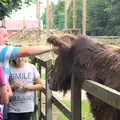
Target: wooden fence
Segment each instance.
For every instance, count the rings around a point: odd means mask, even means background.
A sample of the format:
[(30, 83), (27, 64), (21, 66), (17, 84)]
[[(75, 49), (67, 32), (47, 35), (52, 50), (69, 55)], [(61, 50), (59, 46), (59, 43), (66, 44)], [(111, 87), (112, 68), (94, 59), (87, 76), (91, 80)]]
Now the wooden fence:
[[(38, 96), (39, 98), (38, 97), (39, 102), (37, 103), (36, 104), (36, 110), (32, 118), (32, 120), (38, 120), (36, 119), (43, 120), (41, 119), (46, 120), (53, 120), (52, 117), (52, 104), (54, 104), (66, 117), (70, 120), (78, 120), (78, 119), (80, 120), (81, 114), (80, 110), (81, 102), (80, 104), (81, 97), (81, 93), (80, 95), (81, 89), (80, 91), (79, 86), (77, 87), (78, 89), (74, 89), (78, 84), (73, 83), (71, 88), (72, 90), (71, 99), (76, 99), (75, 101), (71, 100), (71, 111), (64, 105), (54, 96), (52, 95), (52, 91), (50, 90), (47, 82), (47, 78), (48, 72), (50, 69), (52, 65), (52, 60), (44, 61), (39, 59), (39, 58), (36, 57), (32, 59), (32, 63), (36, 65), (37, 63), (37, 67), (41, 75), (41, 67), (44, 67), (45, 69), (45, 73), (46, 83), (45, 88), (41, 91), (40, 91)], [(42, 112), (41, 107), (41, 101), (42, 101), (41, 97), (41, 93), (42, 93), (46, 96), (45, 113)], [(38, 116), (36, 116), (36, 112), (38, 112)]]
[[(68, 119), (69, 120), (82, 120), (81, 113), (81, 90), (78, 83), (74, 80), (74, 76), (72, 79), (71, 88), (71, 110), (70, 110), (64, 105), (54, 96), (52, 95), (52, 91), (50, 90), (47, 82), (47, 78), (48, 72), (50, 69), (52, 65), (52, 60), (44, 61), (36, 57), (35, 56), (33, 60), (32, 58), (32, 63), (35, 64), (37, 64), (39, 72), (41, 73), (41, 67), (43, 67), (45, 68), (45, 72), (46, 84), (44, 89), (40, 92), (39, 93), (39, 101), (35, 108), (37, 108), (33, 116), (32, 120), (53, 120), (52, 117), (52, 104), (54, 104)], [(90, 80), (86, 80), (83, 85), (82, 88), (83, 89), (91, 94), (96, 97), (110, 105), (118, 109), (120, 109), (120, 93), (115, 90), (114, 90), (96, 82)], [(44, 114), (41, 110), (41, 93), (43, 93), (46, 97), (45, 112)], [(38, 116), (36, 118), (36, 111), (38, 112)]]

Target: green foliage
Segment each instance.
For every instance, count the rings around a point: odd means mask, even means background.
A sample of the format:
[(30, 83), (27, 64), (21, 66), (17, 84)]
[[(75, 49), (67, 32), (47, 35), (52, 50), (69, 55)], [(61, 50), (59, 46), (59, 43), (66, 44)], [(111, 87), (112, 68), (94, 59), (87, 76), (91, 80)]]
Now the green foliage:
[[(56, 29), (60, 30), (64, 29), (64, 20), (65, 16), (64, 18), (65, 14), (65, 7), (64, 9), (65, 5), (65, 1), (59, 1), (58, 4), (54, 4), (54, 3), (51, 4), (53, 13), (52, 17), (53, 21), (54, 24), (52, 28), (58, 28)], [(76, 25), (79, 29), (81, 25), (82, 27), (82, 4), (80, 0), (76, 0), (76, 4), (80, 4), (79, 7), (77, 5), (76, 10), (77, 15), (76, 18)], [(72, 3), (71, 3), (70, 7), (71, 6), (68, 11), (68, 25), (67, 23), (68, 27), (68, 28), (72, 28), (72, 23), (73, 25), (72, 21), (73, 23), (72, 19), (73, 21), (72, 16), (73, 9), (72, 7)], [(43, 13), (42, 17), (44, 26), (46, 26), (46, 20), (45, 22), (46, 18), (46, 13)]]
[(0, 3), (0, 20), (1, 20), (6, 16), (8, 16), (9, 18), (9, 16), (12, 12), (14, 9), (16, 11), (22, 8), (22, 4), (23, 6), (25, 4), (29, 6), (30, 4), (34, 2), (34, 0), (23, 0), (25, 1), (21, 0), (1, 0)]
[(44, 12), (41, 18), (42, 18), (43, 22), (43, 27), (46, 28), (46, 13)]
[(82, 103), (82, 120), (94, 120), (93, 116), (90, 111), (89, 101), (87, 100), (83, 100)]
[[(90, 35), (99, 35), (97, 36), (104, 35), (110, 35), (108, 36), (120, 35), (120, 0), (87, 0), (87, 34)], [(53, 21), (56, 27), (60, 30), (62, 30), (64, 27), (64, 8), (65, 2), (63, 1), (59, 1), (58, 4), (53, 4), (52, 9), (53, 7)], [(82, 29), (82, 0), (76, 0), (76, 27)], [(70, 8), (68, 10), (68, 28), (72, 28), (72, 23), (73, 17), (72, 19), (73, 11), (73, 7), (71, 2)], [(43, 17), (44, 18), (45, 18), (44, 14)]]
[(108, 4), (104, 1), (106, 0), (98, 0), (97, 2), (92, 4), (90, 3), (89, 2), (91, 1), (88, 1), (88, 9), (89, 9), (87, 13), (88, 13), (88, 22), (89, 22), (87, 27), (88, 33), (90, 30), (91, 34), (92, 35), (104, 35), (105, 33), (105, 28), (107, 24), (108, 18), (108, 14), (106, 9), (108, 6)]
[(56, 27), (60, 30), (62, 30), (64, 26), (64, 4), (65, 6), (64, 2), (65, 1), (61, 2), (60, 2), (56, 5), (53, 4), (53, 10), (54, 8), (53, 13), (53, 21)]

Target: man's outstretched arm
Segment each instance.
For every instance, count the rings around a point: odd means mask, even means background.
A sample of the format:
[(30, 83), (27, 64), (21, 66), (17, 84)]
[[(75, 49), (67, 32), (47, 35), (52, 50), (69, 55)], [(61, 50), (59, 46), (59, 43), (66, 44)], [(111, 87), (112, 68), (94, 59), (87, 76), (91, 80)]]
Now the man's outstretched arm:
[(52, 50), (50, 46), (42, 46), (36, 47), (38, 46), (34, 47), (32, 47), (26, 46), (28, 47), (24, 46), (26, 47), (22, 46), (24, 47), (20, 47), (18, 51), (16, 56), (19, 57), (25, 56), (36, 55), (42, 54), (53, 50), (53, 48)]
[(50, 48), (52, 47), (48, 46), (37, 46), (33, 47), (25, 46), (20, 47), (8, 46), (0, 46), (0, 62), (5, 62), (3, 61), (7, 60), (17, 57), (23, 57), (33, 55), (37, 55), (45, 53), (51, 51), (55, 50)]

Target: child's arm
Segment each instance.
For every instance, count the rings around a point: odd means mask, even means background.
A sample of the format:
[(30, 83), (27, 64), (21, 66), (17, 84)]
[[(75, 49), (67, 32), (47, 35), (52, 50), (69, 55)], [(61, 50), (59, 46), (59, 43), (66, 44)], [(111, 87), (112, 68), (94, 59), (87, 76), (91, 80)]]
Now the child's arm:
[(28, 85), (30, 84), (24, 86), (24, 89), (29, 91), (30, 90), (34, 91), (37, 90), (42, 90), (43, 88), (43, 83), (41, 79), (40, 80), (40, 76), (39, 72), (35, 66), (33, 64), (34, 74), (33, 72), (34, 76), (34, 83), (36, 84), (32, 85)]
[(7, 85), (3, 86), (1, 86), (0, 89), (0, 104), (8, 104), (8, 98), (7, 89)]
[(3, 104), (8, 104), (8, 99), (7, 88), (4, 78), (4, 73), (1, 65), (0, 67), (0, 103)]
[(14, 95), (13, 94), (13, 93), (10, 85), (8, 85), (7, 88), (7, 92), (9, 97)]
[(29, 85), (29, 84), (24, 86), (24, 89), (30, 91), (28, 90), (32, 91), (41, 90), (43, 89), (43, 84), (40, 78), (41, 77), (37, 77), (35, 80), (35, 84), (33, 85)]

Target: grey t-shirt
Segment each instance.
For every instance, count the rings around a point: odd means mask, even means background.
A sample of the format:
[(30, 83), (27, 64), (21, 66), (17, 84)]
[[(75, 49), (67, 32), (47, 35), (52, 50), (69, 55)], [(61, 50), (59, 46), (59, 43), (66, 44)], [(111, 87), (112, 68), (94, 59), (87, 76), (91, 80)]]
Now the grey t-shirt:
[(13, 95), (14, 96), (10, 97), (8, 108), (8, 112), (11, 113), (18, 113), (33, 112), (34, 110), (34, 91), (25, 91), (23, 88), (24, 85), (32, 84), (32, 85), (34, 84), (34, 80), (38, 77), (40, 76), (39, 73), (36, 68), (33, 64), (28, 63), (24, 68), (17, 69), (11, 66), (10, 67), (10, 76), (9, 80), (10, 84), (12, 82), (20, 81), (18, 80), (22, 81), (23, 85), (22, 87), (18, 88), (13, 91)]

